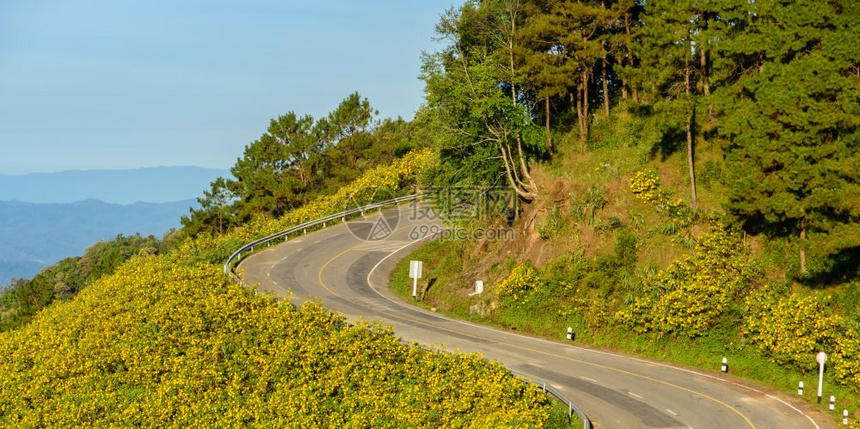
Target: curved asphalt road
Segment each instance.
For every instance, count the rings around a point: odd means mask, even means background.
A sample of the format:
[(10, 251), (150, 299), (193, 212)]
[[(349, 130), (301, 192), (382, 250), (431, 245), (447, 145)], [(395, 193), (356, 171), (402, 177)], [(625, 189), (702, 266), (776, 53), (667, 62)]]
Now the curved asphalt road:
[(832, 423), (807, 407), (791, 403), (793, 399), (777, 397), (720, 377), (647, 360), (538, 339), (506, 331), (459, 321), (406, 304), (387, 290), (388, 278), (396, 263), (421, 244), (411, 239), (421, 225), (438, 224), (413, 214), (423, 209), (414, 204), (384, 211), (394, 232), (381, 241), (358, 240), (351, 231), (357, 231), (359, 236), (367, 236), (379, 215), (368, 216), (367, 222), (353, 221), (296, 238), (250, 257), (240, 264), (246, 283), (259, 283), (259, 290), (286, 296), (295, 304), (314, 298), (353, 321), (363, 318), (393, 325), (396, 334), (406, 340), (468, 352), (479, 352), (517, 371), (548, 382), (561, 390), (584, 410), (597, 428), (803, 428), (832, 427)]

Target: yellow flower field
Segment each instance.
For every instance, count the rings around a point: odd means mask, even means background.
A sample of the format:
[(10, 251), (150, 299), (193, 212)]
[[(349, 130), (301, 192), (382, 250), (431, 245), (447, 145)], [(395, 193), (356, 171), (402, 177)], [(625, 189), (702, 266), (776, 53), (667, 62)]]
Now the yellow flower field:
[[(475, 355), (446, 354), (402, 345), (386, 326), (347, 326), (341, 317), (311, 302), (297, 310), (233, 283), (221, 272), (219, 264), (193, 263), (200, 254), (324, 214), (347, 195), (340, 193), (276, 221), (261, 221), (229, 236), (190, 240), (168, 255), (134, 257), (112, 274), (85, 288), (75, 299), (48, 307), (22, 328), (0, 334), (0, 427), (246, 427), (541, 427), (549, 417), (548, 399), (535, 388), (509, 374), (504, 367)], [(425, 152), (403, 158), (390, 168), (371, 170), (344, 193), (375, 183), (396, 188), (404, 177), (419, 170), (431, 155)]]

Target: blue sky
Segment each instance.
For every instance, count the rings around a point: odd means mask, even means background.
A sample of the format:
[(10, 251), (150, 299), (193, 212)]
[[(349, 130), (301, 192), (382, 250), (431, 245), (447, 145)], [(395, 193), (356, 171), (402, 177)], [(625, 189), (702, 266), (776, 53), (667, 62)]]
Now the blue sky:
[(440, 48), (431, 39), (439, 15), (458, 0), (295, 1), (187, 1), (183, 0), (63, 1), (1, 0), (0, 11), (0, 175), (80, 169), (117, 169), (170, 165), (229, 168), (242, 153), (243, 147), (264, 132), (270, 118), (291, 110), (319, 117), (327, 113), (350, 93), (357, 91), (386, 117), (402, 116), (409, 120), (422, 101), (422, 83), (418, 79), (421, 52)]

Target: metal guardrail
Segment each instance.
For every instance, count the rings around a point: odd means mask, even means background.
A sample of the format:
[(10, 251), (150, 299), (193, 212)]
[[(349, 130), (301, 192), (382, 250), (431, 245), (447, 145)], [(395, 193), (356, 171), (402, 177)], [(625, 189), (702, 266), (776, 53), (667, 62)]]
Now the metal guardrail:
[(257, 246), (268, 244), (276, 239), (285, 238), (292, 234), (299, 232), (306, 232), (307, 229), (321, 225), (325, 226), (329, 222), (343, 221), (346, 217), (398, 204), (417, 200), (423, 198), (423, 195), (409, 195), (371, 204), (356, 208), (344, 211), (306, 222), (283, 231), (278, 232), (253, 241), (244, 245), (232, 254), (228, 258), (223, 267), (224, 273), (229, 275), (236, 281), (241, 283), (241, 280), (233, 269), (234, 263), (241, 261), (243, 255), (252, 254)]
[[(242, 256), (253, 253), (255, 248), (281, 238), (286, 238), (290, 235), (301, 231), (303, 234), (307, 229), (321, 225), (325, 226), (328, 222), (345, 221), (346, 217), (374, 210), (381, 209), (385, 207), (418, 200), (424, 197), (424, 195), (409, 195), (371, 204), (337, 213), (303, 223), (285, 230), (261, 238), (245, 244), (229, 256), (223, 267), (224, 272), (241, 284), (242, 281), (233, 269), (234, 263), (241, 262)], [(513, 375), (542, 389), (544, 393), (551, 395), (569, 406), (568, 414), (569, 418), (575, 412), (582, 421), (584, 429), (592, 429), (592, 424), (583, 411), (560, 391), (545, 382), (514, 371), (510, 371)], [(409, 346), (413, 345), (401, 340), (402, 344)]]
[(554, 396), (558, 400), (568, 405), (568, 416), (571, 417), (573, 413), (576, 413), (579, 418), (583, 423), (583, 429), (593, 429), (592, 424), (587, 416), (573, 401), (568, 398), (558, 389), (544, 381), (536, 379), (521, 373), (511, 370), (510, 372), (521, 379), (539, 387), (546, 394)]

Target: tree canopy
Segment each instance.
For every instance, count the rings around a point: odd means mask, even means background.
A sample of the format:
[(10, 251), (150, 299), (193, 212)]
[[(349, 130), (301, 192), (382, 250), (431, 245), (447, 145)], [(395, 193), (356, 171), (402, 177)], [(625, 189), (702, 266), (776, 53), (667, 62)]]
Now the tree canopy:
[(515, 190), (523, 201), (532, 201), (541, 191), (531, 176), (532, 164), (557, 155), (553, 142), (575, 130), (582, 150), (587, 150), (591, 124), (598, 118), (609, 118), (612, 107), (648, 118), (659, 131), (659, 144), (664, 156), (685, 147), (690, 205), (697, 208), (697, 147), (714, 142), (721, 146), (728, 191), (724, 206), (746, 230), (793, 238), (801, 257), (801, 272), (806, 270), (806, 250), (815, 248), (820, 256), (860, 249), (860, 195), (858, 191), (858, 122), (860, 118), (860, 55), (856, 49), (860, 36), (860, 11), (856, 2), (845, 0), (783, 2), (771, 0), (669, 1), (472, 0), (443, 14), (437, 26), (438, 37), (449, 44), (438, 52), (425, 54), (423, 72), (427, 103), (422, 114), (444, 133), (432, 143), (440, 150), (442, 162), (432, 177), (447, 184), (507, 185)]
[(378, 121), (377, 111), (371, 107), (369, 101), (356, 93), (348, 95), (328, 116), (318, 119), (291, 111), (270, 120), (267, 130), (256, 140), (245, 146), (243, 155), (231, 169), (232, 178), (218, 178), (198, 201), (201, 206), (182, 219), (185, 232), (192, 236), (204, 232), (224, 232), (226, 228), (244, 223), (256, 216), (279, 217), (288, 211), (303, 205), (316, 196), (335, 192), (340, 187), (354, 180), (365, 170), (380, 163), (387, 163), (413, 145), (408, 140), (411, 127), (402, 119)]

